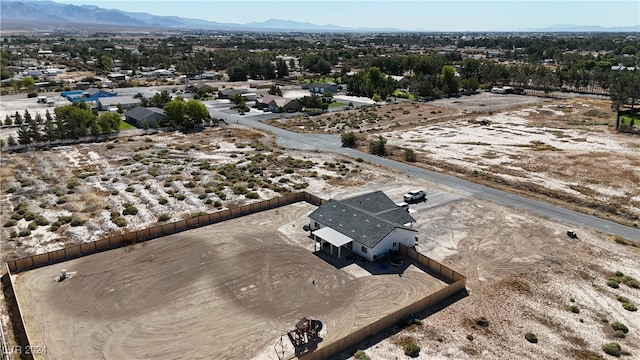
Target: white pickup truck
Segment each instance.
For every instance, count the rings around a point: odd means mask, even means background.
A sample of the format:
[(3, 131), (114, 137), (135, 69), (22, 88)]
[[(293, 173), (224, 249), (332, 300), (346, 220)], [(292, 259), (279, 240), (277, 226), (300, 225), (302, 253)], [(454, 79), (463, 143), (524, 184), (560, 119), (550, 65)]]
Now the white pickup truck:
[(424, 200), (426, 199), (426, 192), (423, 190), (412, 190), (414, 191), (410, 191), (404, 195), (404, 202), (411, 203), (409, 202), (414, 202)]

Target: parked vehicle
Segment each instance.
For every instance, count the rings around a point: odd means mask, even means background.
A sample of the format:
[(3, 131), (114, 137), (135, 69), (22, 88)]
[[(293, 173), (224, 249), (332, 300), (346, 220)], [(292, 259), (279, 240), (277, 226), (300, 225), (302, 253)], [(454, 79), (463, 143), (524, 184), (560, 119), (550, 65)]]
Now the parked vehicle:
[(410, 191), (404, 195), (404, 202), (411, 203), (409, 202), (414, 202), (427, 199), (426, 198), (426, 192), (423, 190), (412, 190), (414, 191)]

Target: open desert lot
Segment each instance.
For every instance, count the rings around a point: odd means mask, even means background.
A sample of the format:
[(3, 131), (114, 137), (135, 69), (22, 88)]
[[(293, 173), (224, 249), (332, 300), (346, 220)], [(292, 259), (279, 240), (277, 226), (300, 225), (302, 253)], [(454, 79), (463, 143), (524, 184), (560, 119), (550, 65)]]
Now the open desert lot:
[[(374, 266), (373, 274), (354, 262), (339, 269), (313, 254), (313, 242), (302, 229), (306, 216), (314, 207), (304, 202), (191, 231), (18, 274), (16, 287), (32, 344), (47, 344), (47, 359), (140, 359), (251, 359), (263, 353), (269, 358), (276, 358), (272, 348), (286, 332), (295, 328), (296, 322), (305, 316), (321, 319), (324, 325), (324, 341), (331, 341), (444, 287), (444, 283), (408, 264), (400, 268)], [(66, 269), (69, 278), (61, 282), (53, 281), (61, 269)]]

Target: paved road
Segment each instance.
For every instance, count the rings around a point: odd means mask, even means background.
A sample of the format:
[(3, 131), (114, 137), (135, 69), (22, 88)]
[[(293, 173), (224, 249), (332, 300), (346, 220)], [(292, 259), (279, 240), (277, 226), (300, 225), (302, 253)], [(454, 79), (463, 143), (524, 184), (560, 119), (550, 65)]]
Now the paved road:
[(270, 126), (260, 122), (261, 116), (245, 117), (227, 114), (227, 118), (234, 123), (237, 118), (238, 123), (269, 131), (277, 136), (278, 144), (290, 149), (329, 151), (357, 158), (361, 158), (369, 162), (393, 169), (409, 175), (451, 187), (468, 193), (475, 197), (494, 201), (516, 209), (530, 211), (545, 217), (565, 222), (578, 228), (585, 227), (622, 237), (633, 241), (640, 242), (640, 229), (626, 226), (589, 215), (502, 191), (444, 174), (427, 170), (385, 158), (372, 155), (348, 148), (342, 148), (340, 137), (336, 135), (310, 134), (301, 134)]

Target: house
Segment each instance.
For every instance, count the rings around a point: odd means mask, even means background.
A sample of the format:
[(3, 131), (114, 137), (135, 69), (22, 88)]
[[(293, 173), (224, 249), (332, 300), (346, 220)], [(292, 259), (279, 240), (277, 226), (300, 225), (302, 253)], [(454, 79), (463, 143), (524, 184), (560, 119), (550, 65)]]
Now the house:
[(312, 83), (308, 85), (308, 88), (311, 93), (323, 94), (326, 92), (330, 92), (334, 94), (338, 92), (338, 86), (337, 84), (333, 82), (328, 82), (330, 83)]
[(120, 105), (122, 109), (132, 109), (140, 104), (140, 99), (135, 98), (131, 96), (117, 96), (115, 97), (111, 97), (99, 98), (97, 101), (97, 106), (99, 110), (103, 111), (107, 111), (111, 107), (116, 107)]
[(298, 100), (286, 98), (269, 94), (257, 99), (256, 100), (256, 105), (260, 108), (268, 108), (268, 110), (275, 113), (282, 112), (295, 112), (301, 110), (301, 106)]
[(163, 109), (155, 107), (143, 107), (139, 106), (130, 110), (125, 113), (125, 121), (139, 128), (149, 127), (153, 127), (162, 123), (167, 117)]
[(390, 251), (399, 249), (399, 244), (403, 244), (409, 247), (415, 246), (417, 231), (413, 229), (415, 220), (406, 210), (399, 206), (381, 191), (377, 191), (342, 200), (331, 199), (324, 203), (309, 215), (310, 222), (309, 226), (312, 237), (323, 249), (328, 242), (332, 255), (337, 248), (337, 255), (340, 259), (342, 250), (346, 249), (373, 262)]
[(111, 73), (106, 77), (108, 78), (115, 81), (125, 81), (126, 79), (126, 75), (121, 73)]
[(402, 75), (387, 75), (387, 79), (388, 78), (395, 80), (399, 88), (405, 88), (409, 86), (410, 80), (406, 77)]
[(228, 89), (222, 89), (218, 91), (218, 96), (216, 96), (220, 99), (229, 99), (233, 96), (237, 94), (241, 94), (240, 95), (244, 94), (249, 93), (249, 90), (245, 89), (235, 89), (232, 88)]

